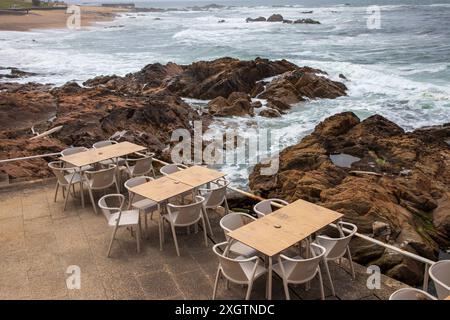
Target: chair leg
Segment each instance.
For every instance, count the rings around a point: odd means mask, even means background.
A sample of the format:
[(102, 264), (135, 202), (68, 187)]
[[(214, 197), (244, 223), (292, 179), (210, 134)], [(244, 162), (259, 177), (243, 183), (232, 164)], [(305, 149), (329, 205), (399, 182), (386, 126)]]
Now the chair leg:
[(205, 219), (203, 217), (202, 219), (202, 223), (204, 235), (205, 244), (206, 248), (208, 245), (208, 241), (206, 229)]
[(120, 189), (117, 181), (116, 179), (115, 184), (117, 193), (120, 194)]
[(173, 224), (171, 222), (171, 228), (172, 232), (175, 245), (177, 254), (179, 257), (180, 255), (177, 239), (175, 228)]
[(63, 187), (62, 185), (62, 193), (64, 200), (66, 198), (65, 189), (64, 185)]
[(286, 300), (290, 300), (290, 295), (287, 281), (284, 278), (283, 281), (283, 285), (285, 293), (286, 299)]
[(56, 182), (56, 185), (54, 198), (54, 202), (56, 202), (58, 193), (59, 186), (59, 182)]
[(92, 191), (89, 187), (88, 192), (89, 190), (89, 194), (91, 201), (95, 214), (98, 214), (95, 202)]
[(214, 286), (213, 291), (213, 295), (212, 300), (215, 300), (218, 286), (218, 282), (220, 277), (220, 266), (219, 266), (216, 274)]
[(140, 222), (139, 220), (139, 225), (138, 223), (136, 230), (137, 228), (136, 232), (137, 248), (137, 252), (140, 253), (140, 247), (141, 233)]
[(230, 210), (229, 211), (229, 207), (226, 197), (224, 201), (225, 207), (225, 215), (229, 214)]
[(245, 300), (249, 300), (250, 298), (253, 285), (253, 283), (254, 279), (253, 279), (249, 282), (247, 291), (246, 295)]
[(333, 283), (329, 269), (328, 263), (326, 259), (324, 257), (323, 261), (324, 267), (325, 265), (325, 270), (327, 274), (330, 284), (330, 286), (332, 293), (333, 296), (336, 296), (335, 291), (334, 285)]
[(211, 236), (215, 235), (213, 233), (209, 219), (206, 208), (204, 207), (202, 207), (202, 211), (207, 223), (208, 228)]
[(108, 250), (107, 255), (107, 257), (110, 257), (110, 254), (112, 247), (113, 242), (115, 238), (116, 233), (118, 228), (115, 226), (112, 234)]
[(318, 266), (318, 271), (319, 281), (321, 296), (321, 300), (325, 300), (324, 289), (323, 285), (323, 281), (321, 271), (320, 266)]
[[(63, 211), (67, 210), (66, 209), (67, 203), (70, 193), (70, 185), (69, 183), (68, 190), (68, 191), (65, 198), (64, 208)], [(63, 189), (64, 191), (64, 186)]]
[(347, 251), (349, 263), (352, 276), (353, 280), (354, 279), (356, 278), (354, 268), (352, 259), (350, 249), (347, 245)]
[(145, 230), (145, 234), (147, 239), (149, 238), (148, 229), (148, 222), (147, 213), (144, 212), (144, 216)]

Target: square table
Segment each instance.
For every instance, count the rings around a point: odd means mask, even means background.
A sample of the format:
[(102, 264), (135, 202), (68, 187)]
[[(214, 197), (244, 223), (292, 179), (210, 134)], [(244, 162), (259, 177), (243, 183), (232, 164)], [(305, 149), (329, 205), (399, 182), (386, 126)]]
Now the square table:
[(176, 172), (171, 174), (167, 175), (168, 178), (179, 181), (186, 184), (196, 188), (225, 176), (225, 174), (219, 171), (200, 166), (196, 165)]
[[(137, 152), (145, 150), (147, 148), (128, 142), (122, 142), (120, 143), (114, 144), (97, 149), (90, 149), (86, 151), (66, 156), (60, 157), (60, 160), (68, 163), (76, 167), (80, 168), (80, 174), (82, 167), (96, 163), (113, 158), (117, 158), (123, 156)], [(81, 183), (81, 196), (82, 206), (84, 209), (84, 196), (83, 183)]]
[(193, 187), (189, 185), (183, 183), (166, 177), (162, 177), (155, 180), (150, 181), (134, 187), (130, 189), (131, 192), (152, 200), (158, 203), (158, 207), (160, 214), (159, 220), (160, 250), (162, 250), (162, 227), (163, 229), (161, 214), (161, 203), (169, 199), (185, 192), (193, 190)]
[(450, 300), (450, 295), (448, 296), (443, 300)]
[(303, 200), (298, 200), (259, 219), (228, 233), (229, 237), (255, 249), (269, 257), (268, 284), (268, 298), (271, 299), (272, 290), (272, 257), (323, 228), (341, 218), (343, 214), (314, 204)]

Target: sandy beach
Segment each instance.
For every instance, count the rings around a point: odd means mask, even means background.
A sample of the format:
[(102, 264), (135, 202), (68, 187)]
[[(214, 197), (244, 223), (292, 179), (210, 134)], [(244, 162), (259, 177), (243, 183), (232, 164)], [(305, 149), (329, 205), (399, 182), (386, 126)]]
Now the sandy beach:
[[(30, 10), (28, 14), (22, 15), (0, 15), (0, 31), (27, 31), (33, 29), (48, 29), (65, 28), (68, 19), (72, 13), (66, 13), (66, 10)], [(124, 12), (128, 9), (118, 8), (111, 8), (95, 6), (81, 6), (81, 27), (85, 27), (100, 21), (111, 21), (117, 13)]]

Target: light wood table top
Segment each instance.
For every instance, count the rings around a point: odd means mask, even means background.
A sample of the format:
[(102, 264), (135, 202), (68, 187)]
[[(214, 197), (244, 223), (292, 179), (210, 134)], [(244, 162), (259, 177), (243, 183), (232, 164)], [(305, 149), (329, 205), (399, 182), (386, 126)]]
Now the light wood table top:
[(193, 187), (178, 181), (171, 179), (167, 177), (162, 177), (157, 179), (137, 186), (130, 189), (131, 192), (138, 194), (144, 197), (152, 200), (156, 202), (161, 202), (193, 189)]
[(341, 218), (343, 215), (337, 212), (314, 204), (303, 200), (298, 200), (261, 218), (233, 231), (228, 234), (231, 238), (243, 243), (270, 257), (275, 255), (323, 228)]
[(60, 160), (67, 162), (77, 167), (81, 167), (93, 164), (102, 161), (114, 158), (120, 157), (137, 152), (145, 150), (147, 148), (128, 142), (122, 142), (115, 144), (111, 145), (97, 149), (90, 149), (86, 151), (66, 156), (61, 157)]
[(450, 300), (450, 295), (446, 297), (445, 300)]
[(167, 177), (171, 179), (176, 180), (193, 187), (198, 187), (205, 184), (221, 178), (225, 176), (225, 174), (219, 171), (200, 166), (193, 166), (186, 169), (178, 171), (174, 173), (168, 175)]

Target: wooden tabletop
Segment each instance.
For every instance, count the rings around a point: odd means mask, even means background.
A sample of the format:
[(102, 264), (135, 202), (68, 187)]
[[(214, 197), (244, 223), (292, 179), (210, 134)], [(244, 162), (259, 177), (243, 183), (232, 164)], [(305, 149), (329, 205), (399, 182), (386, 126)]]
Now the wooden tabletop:
[(443, 300), (450, 300), (450, 295), (448, 296)]
[(113, 158), (119, 157), (145, 150), (147, 148), (128, 142), (123, 142), (111, 145), (97, 149), (90, 149), (86, 151), (66, 156), (61, 157), (60, 160), (67, 162), (77, 167), (89, 165)]
[(261, 218), (235, 230), (229, 233), (228, 236), (247, 245), (268, 256), (273, 256), (277, 254), (325, 227), (329, 224), (334, 222), (342, 217), (342, 214), (334, 211), (303, 200), (298, 200)]
[(198, 187), (223, 177), (226, 175), (219, 171), (200, 166), (193, 166), (186, 169), (178, 171), (174, 173), (167, 175), (167, 177), (176, 180), (193, 187)]
[(130, 189), (131, 192), (138, 194), (144, 197), (152, 200), (156, 202), (161, 202), (185, 192), (192, 190), (192, 186), (183, 183), (166, 177), (162, 177), (157, 179), (137, 186)]

